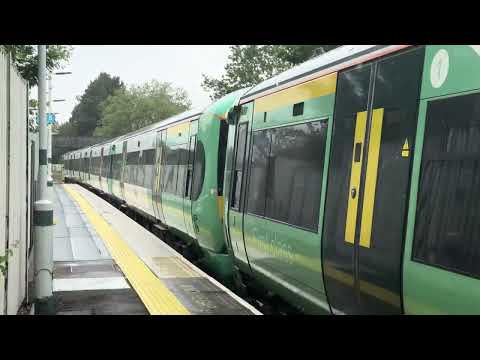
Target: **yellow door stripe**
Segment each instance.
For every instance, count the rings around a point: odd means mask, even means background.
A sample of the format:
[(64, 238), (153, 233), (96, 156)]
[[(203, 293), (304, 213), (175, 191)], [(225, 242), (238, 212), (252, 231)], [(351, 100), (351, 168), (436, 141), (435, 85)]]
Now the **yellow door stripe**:
[(271, 95), (268, 95), (255, 100), (255, 104), (254, 111), (255, 113), (272, 111), (277, 108), (289, 105), (326, 95), (334, 93), (336, 89), (337, 72), (332, 74), (280, 91)]
[(401, 153), (402, 157), (408, 157), (409, 155), (409, 148), (408, 139), (406, 139)]
[[(360, 183), (361, 172), (363, 156), (363, 147), (365, 135), (367, 111), (357, 113), (355, 131), (352, 156), (351, 174), (349, 191), (348, 196), (348, 203), (346, 224), (345, 231), (345, 241), (352, 244), (354, 244), (358, 204), (358, 198)], [(360, 153), (359, 161), (355, 161), (355, 156), (356, 150), (361, 152)], [(353, 198), (351, 193), (354, 188), (356, 192), (356, 196)]]
[(224, 197), (222, 196), (217, 196), (217, 204), (219, 217), (222, 221), (223, 220), (224, 202)]
[(175, 296), (161, 281), (130, 248), (121, 237), (109, 224), (102, 216), (98, 214), (92, 206), (76, 191), (71, 186), (63, 185), (65, 189), (70, 195), (75, 200), (99, 235), (107, 246), (110, 253), (125, 275), (137, 293), (148, 310), (151, 315), (188, 315), (189, 311), (183, 306)]
[(360, 237), (360, 246), (366, 247), (370, 247), (371, 241), (371, 236), (375, 198), (379, 158), (380, 151), (382, 130), (384, 109), (381, 108), (373, 110), (370, 136), (369, 140), (365, 188), (363, 203)]

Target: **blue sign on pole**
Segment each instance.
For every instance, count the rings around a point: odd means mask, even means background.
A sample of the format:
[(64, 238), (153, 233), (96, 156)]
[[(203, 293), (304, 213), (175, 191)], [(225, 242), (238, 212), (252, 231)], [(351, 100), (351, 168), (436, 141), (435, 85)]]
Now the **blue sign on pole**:
[(56, 120), (55, 119), (55, 114), (51, 113), (47, 113), (47, 124), (49, 125), (54, 124)]
[[(47, 113), (47, 125), (51, 125), (56, 123), (56, 119), (55, 114), (51, 113)], [(36, 123), (39, 124), (39, 118), (37, 114)]]

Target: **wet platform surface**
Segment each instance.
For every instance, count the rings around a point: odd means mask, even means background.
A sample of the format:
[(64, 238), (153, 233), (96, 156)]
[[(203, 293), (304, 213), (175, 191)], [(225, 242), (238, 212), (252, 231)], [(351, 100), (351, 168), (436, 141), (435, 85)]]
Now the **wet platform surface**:
[(54, 185), (54, 220), (55, 224), (54, 229), (54, 261), (90, 260), (111, 259), (110, 254), (104, 244), (76, 204), (65, 191), (62, 185)]
[(69, 184), (55, 184), (54, 219), (56, 224), (54, 228), (54, 295), (57, 314), (87, 315), (98, 314), (142, 314), (245, 315), (260, 314), (256, 309), (189, 262), (157, 237), (104, 200), (79, 185)]

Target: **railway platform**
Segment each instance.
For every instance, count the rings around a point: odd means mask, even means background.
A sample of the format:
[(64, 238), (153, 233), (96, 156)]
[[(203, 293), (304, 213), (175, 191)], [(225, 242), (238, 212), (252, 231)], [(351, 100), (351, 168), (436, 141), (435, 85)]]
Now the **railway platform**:
[(198, 315), (260, 315), (259, 311), (184, 258), (160, 239), (101, 198), (76, 184), (54, 184), (54, 271), (53, 288), (56, 314), (74, 315), (89, 314)]

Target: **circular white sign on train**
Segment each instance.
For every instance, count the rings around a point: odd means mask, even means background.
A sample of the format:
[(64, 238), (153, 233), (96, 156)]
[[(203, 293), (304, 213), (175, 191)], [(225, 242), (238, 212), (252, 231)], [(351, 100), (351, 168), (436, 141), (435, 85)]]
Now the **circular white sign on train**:
[(435, 55), (432, 62), (430, 72), (430, 77), (431, 83), (434, 88), (438, 88), (442, 86), (446, 79), (448, 74), (449, 66), (449, 57), (448, 52), (444, 49), (440, 49)]

